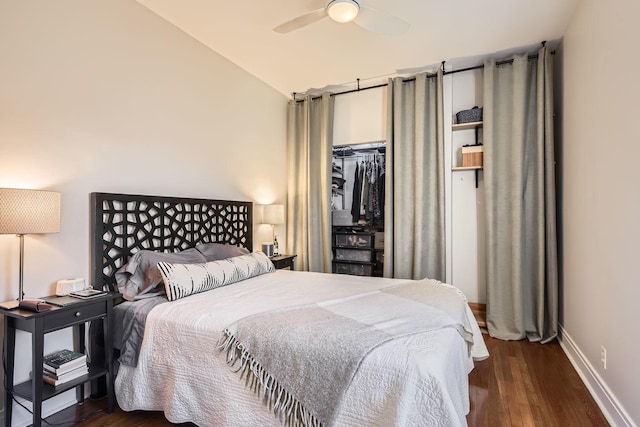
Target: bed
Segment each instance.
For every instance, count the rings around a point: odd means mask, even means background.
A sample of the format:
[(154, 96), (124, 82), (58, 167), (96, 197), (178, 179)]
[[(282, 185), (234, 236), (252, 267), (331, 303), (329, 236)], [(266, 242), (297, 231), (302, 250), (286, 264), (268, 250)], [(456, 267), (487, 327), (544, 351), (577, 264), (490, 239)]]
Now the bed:
[[(242, 280), (167, 302), (165, 297), (154, 296), (116, 305), (116, 331), (127, 314), (144, 304), (152, 306), (144, 316), (143, 338), (132, 363), (120, 364), (115, 382), (116, 398), (121, 409), (163, 411), (170, 422), (192, 422), (201, 426), (281, 426), (287, 423), (297, 425), (378, 426), (465, 426), (469, 410), (468, 377), (475, 361), (489, 356), (477, 324), (467, 304), (449, 317), (434, 301), (431, 308), (421, 304), (421, 297), (460, 294), (454, 287), (437, 282), (349, 276), (272, 269)], [(246, 202), (95, 193), (91, 195), (92, 213), (92, 259), (94, 288), (116, 290), (115, 274), (140, 250), (173, 253), (205, 244), (223, 244), (252, 249), (252, 203)], [(376, 336), (334, 342), (337, 328), (295, 329), (298, 341), (286, 349), (275, 341), (281, 330), (305, 324), (308, 313), (330, 313), (330, 321), (349, 322), (351, 326), (373, 321)], [(264, 322), (272, 329), (239, 341), (257, 340), (250, 350), (236, 345), (236, 337), (254, 333)], [(396, 304), (402, 313), (392, 318), (370, 320), (392, 312)], [(252, 257), (261, 259), (259, 254), (247, 254), (221, 261), (225, 263)], [(115, 347), (128, 354), (119, 332)], [(270, 361), (258, 352), (261, 338), (264, 353), (273, 354)], [(415, 311), (417, 317), (401, 323), (400, 318)], [(172, 283), (171, 272), (162, 271), (165, 282)], [(332, 389), (331, 396), (319, 395), (323, 389)], [(424, 311), (436, 313), (423, 322)], [(355, 316), (351, 311), (355, 306), (364, 308)], [(342, 362), (332, 369), (333, 359)], [(176, 264), (188, 270), (192, 267)], [(348, 365), (351, 370), (339, 370)]]

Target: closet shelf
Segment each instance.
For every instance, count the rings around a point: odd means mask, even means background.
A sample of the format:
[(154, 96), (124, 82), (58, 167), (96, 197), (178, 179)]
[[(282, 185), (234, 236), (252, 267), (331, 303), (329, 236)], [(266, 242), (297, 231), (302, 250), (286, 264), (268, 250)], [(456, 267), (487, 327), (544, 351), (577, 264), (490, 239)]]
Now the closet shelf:
[(483, 122), (481, 121), (477, 121), (479, 122), (470, 122), (466, 123), (452, 124), (452, 129), (453, 131), (460, 130), (473, 129), (477, 127), (481, 127), (483, 126)]
[[(452, 131), (473, 129), (475, 132), (475, 145), (479, 145), (479, 131), (483, 125), (483, 121), (475, 121), (477, 122), (460, 123), (456, 124), (452, 124)], [(475, 188), (478, 189), (478, 171), (483, 169), (482, 165), (478, 166), (464, 166), (452, 167), (452, 171), (462, 171), (471, 170), (475, 171)], [(476, 163), (475, 161), (468, 163)], [(464, 157), (463, 159), (463, 165), (464, 163)]]

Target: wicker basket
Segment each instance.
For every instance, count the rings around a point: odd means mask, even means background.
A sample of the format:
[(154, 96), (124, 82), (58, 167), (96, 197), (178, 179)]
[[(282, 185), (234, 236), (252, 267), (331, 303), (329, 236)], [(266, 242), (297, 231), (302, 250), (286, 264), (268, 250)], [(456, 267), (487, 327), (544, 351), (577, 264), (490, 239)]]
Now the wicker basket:
[(461, 147), (462, 157), (462, 167), (483, 167), (483, 145), (469, 145)]
[(483, 109), (476, 106), (471, 109), (467, 110), (463, 110), (457, 113), (456, 112), (456, 117), (457, 123), (466, 123), (473, 122), (482, 121)]

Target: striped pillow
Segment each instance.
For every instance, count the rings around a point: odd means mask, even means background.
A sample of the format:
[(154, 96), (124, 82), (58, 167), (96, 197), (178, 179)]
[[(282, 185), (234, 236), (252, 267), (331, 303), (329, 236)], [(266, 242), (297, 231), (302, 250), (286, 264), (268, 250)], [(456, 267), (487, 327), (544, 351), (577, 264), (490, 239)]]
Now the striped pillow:
[(205, 263), (193, 264), (175, 264), (164, 262), (158, 262), (158, 267), (162, 275), (168, 300), (173, 301), (194, 294), (206, 291), (250, 278), (259, 275), (275, 271), (275, 267), (269, 258), (262, 252), (255, 252), (250, 254)]

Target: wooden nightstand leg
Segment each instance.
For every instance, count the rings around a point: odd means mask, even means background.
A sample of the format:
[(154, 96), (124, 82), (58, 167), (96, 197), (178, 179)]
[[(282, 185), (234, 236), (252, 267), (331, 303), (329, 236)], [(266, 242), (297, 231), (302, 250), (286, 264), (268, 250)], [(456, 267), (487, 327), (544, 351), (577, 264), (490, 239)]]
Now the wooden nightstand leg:
[(103, 320), (104, 340), (105, 356), (105, 360), (107, 371), (106, 380), (107, 402), (107, 412), (112, 414), (114, 407), (114, 389), (113, 366), (113, 354), (112, 331), (112, 324), (113, 304), (111, 299), (107, 303), (107, 315)]
[[(85, 323), (81, 323), (77, 325), (76, 335), (77, 333), (76, 340), (76, 348), (79, 353), (85, 353), (86, 346), (85, 345)], [(76, 398), (78, 403), (84, 403), (84, 384), (81, 384), (76, 387)]]
[(33, 414), (33, 427), (40, 427), (42, 419), (42, 403), (43, 373), (44, 330), (44, 323), (43, 318), (37, 318), (34, 323), (34, 328), (32, 332), (32, 348), (33, 352), (32, 359), (32, 400), (33, 406), (32, 410)]
[[(4, 323), (4, 346), (3, 353), (6, 358), (6, 365), (5, 380), (9, 390), (13, 390), (15, 357), (15, 334), (14, 319), (7, 316), (5, 316)], [(4, 402), (4, 410), (5, 426), (9, 427), (11, 426), (13, 405), (12, 396), (12, 392), (5, 391)]]
[[(104, 343), (106, 339), (104, 327), (104, 321), (94, 320), (90, 322), (89, 330), (91, 346), (91, 362), (97, 366), (104, 367), (106, 368), (105, 361), (105, 350)], [(91, 381), (91, 398), (100, 398), (105, 396), (106, 392), (105, 377), (101, 377)]]

